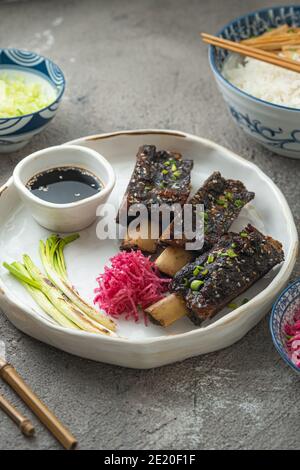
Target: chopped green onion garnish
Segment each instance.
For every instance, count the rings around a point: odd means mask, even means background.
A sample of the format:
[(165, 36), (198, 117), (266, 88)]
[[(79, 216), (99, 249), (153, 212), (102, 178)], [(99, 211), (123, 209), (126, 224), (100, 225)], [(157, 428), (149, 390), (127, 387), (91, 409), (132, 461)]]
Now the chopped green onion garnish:
[(248, 233), (246, 232), (240, 232), (240, 236), (244, 238), (247, 238), (248, 237)]
[(164, 161), (164, 166), (169, 166), (171, 162), (170, 161), (166, 161), (165, 163)]
[(238, 308), (238, 305), (235, 303), (230, 303), (226, 306), (229, 308), (234, 309)]
[(184, 282), (183, 283), (184, 287), (188, 287), (189, 285), (189, 280), (186, 278), (183, 279)]
[(236, 248), (237, 246), (237, 244), (236, 243), (232, 243), (231, 246), (232, 248)]
[(199, 280), (196, 280), (192, 281), (190, 286), (191, 290), (196, 291), (198, 291), (200, 288), (204, 283), (204, 281)]
[(211, 254), (210, 254), (207, 259), (207, 263), (210, 264), (214, 261), (214, 256)]
[(164, 169), (160, 172), (164, 175), (167, 175), (168, 174), (168, 170)]
[(176, 178), (180, 177), (181, 173), (178, 169), (177, 171), (174, 171), (173, 176)]
[(174, 173), (177, 169), (177, 165), (176, 164), (172, 164), (171, 169)]
[(193, 274), (194, 276), (198, 276), (200, 273), (203, 277), (204, 276), (208, 273), (208, 269), (206, 269), (202, 266), (196, 266), (194, 270), (193, 269)]
[(226, 200), (222, 199), (220, 199), (220, 198), (216, 200), (216, 202), (217, 204), (222, 206), (227, 207), (228, 204), (227, 204)]
[(238, 199), (237, 198), (234, 202), (234, 205), (238, 208), (242, 208), (244, 204), (242, 200)]
[(226, 249), (225, 256), (229, 256), (227, 257), (233, 258), (238, 256), (232, 248), (229, 248), (227, 251)]
[(196, 276), (200, 273), (200, 268), (197, 266), (193, 271), (193, 275)]
[(233, 198), (233, 196), (231, 192), (225, 192), (225, 195), (226, 199), (230, 200), (230, 202)]
[(204, 221), (207, 222), (209, 217), (207, 212), (204, 212)]

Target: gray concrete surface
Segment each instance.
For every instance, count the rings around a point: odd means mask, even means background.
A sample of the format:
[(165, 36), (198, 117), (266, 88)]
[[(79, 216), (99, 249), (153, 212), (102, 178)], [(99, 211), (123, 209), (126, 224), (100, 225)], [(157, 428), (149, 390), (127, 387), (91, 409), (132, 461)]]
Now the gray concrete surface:
[[(68, 83), (66, 96), (55, 122), (27, 148), (14, 155), (0, 155), (0, 184), (4, 183), (19, 160), (32, 151), (89, 134), (124, 129), (149, 127), (179, 129), (212, 139), (256, 163), (275, 181), (285, 194), (299, 226), (300, 215), (299, 190), (300, 162), (278, 157), (252, 142), (230, 120), (209, 70), (206, 49), (197, 37), (200, 30), (215, 32), (233, 17), (265, 5), (271, 5), (273, 1), (205, 0), (166, 0), (10, 1), (0, 1), (0, 45), (20, 47), (38, 51), (54, 59), (64, 69)], [(49, 347), (20, 333), (1, 314), (0, 319), (0, 336), (6, 340), (10, 359), (33, 388), (75, 433), (82, 449), (288, 449), (299, 448), (299, 380), (283, 362), (274, 350), (268, 328), (268, 317), (241, 341), (229, 349), (158, 369), (146, 371), (129, 370), (79, 359)], [(37, 436), (31, 440), (22, 437), (15, 426), (1, 412), (0, 417), (0, 449), (58, 449), (59, 445), (36, 420)], [(0, 389), (24, 411), (24, 407), (2, 382)], [(299, 261), (292, 278), (299, 276)]]

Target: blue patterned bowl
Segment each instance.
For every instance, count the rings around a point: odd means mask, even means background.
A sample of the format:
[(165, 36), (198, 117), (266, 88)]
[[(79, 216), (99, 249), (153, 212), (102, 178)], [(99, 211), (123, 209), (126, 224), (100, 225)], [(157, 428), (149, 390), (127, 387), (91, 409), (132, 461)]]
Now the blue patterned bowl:
[[(222, 76), (222, 69), (224, 61), (229, 53), (225, 50), (210, 46), (209, 55), (210, 65), (231, 115), (237, 124), (251, 137), (272, 151), (281, 155), (294, 158), (300, 158), (300, 109), (292, 108), (273, 104), (254, 97), (238, 89)], [(257, 36), (271, 28), (287, 23), (291, 26), (300, 26), (300, 6), (287, 6), (267, 8), (239, 17), (228, 24), (217, 34), (226, 39), (237, 41), (253, 36)]]
[(55, 115), (64, 92), (65, 86), (65, 79), (63, 74), (59, 67), (49, 59), (32, 52), (16, 49), (0, 49), (0, 71), (16, 71), (21, 74), (26, 73), (35, 74), (38, 81), (46, 81), (51, 87), (55, 89), (56, 96), (53, 102), (49, 106), (34, 113), (14, 118), (0, 119), (0, 152), (5, 153), (15, 151), (26, 145), (32, 137), (42, 131), (48, 125)]
[(300, 375), (300, 369), (290, 360), (285, 344), (284, 324), (292, 321), (295, 309), (300, 303), (300, 278), (297, 281), (287, 287), (282, 293), (275, 303), (273, 307), (270, 319), (270, 328), (273, 341), (277, 350), (285, 362), (295, 371)]

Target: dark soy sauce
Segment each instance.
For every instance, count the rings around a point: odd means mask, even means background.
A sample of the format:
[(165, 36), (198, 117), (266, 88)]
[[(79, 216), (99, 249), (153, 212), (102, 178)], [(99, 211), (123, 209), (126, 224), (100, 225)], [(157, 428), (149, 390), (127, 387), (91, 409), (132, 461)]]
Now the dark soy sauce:
[(85, 169), (74, 167), (60, 167), (51, 169), (33, 176), (28, 182), (26, 186), (34, 195), (43, 200), (51, 203), (60, 204), (72, 203), (92, 196), (98, 193), (103, 187), (103, 185), (99, 179), (93, 174)]

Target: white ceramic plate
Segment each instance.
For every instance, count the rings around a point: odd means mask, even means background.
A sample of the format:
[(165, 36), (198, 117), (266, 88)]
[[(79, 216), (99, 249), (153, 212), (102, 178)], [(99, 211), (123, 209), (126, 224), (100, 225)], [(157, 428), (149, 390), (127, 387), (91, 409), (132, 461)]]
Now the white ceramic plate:
[[(180, 151), (185, 157), (194, 159), (193, 185), (195, 191), (214, 170), (219, 170), (225, 177), (241, 179), (249, 190), (255, 191), (256, 196), (253, 202), (243, 209), (238, 221), (233, 225), (233, 229), (240, 229), (250, 221), (254, 226), (284, 243), (285, 261), (241, 296), (252, 300), (232, 312), (226, 309), (209, 323), (199, 329), (186, 318), (167, 329), (152, 325), (145, 327), (142, 321), (138, 323), (119, 321), (119, 333), (122, 338), (109, 338), (99, 335), (65, 329), (54, 324), (35, 304), (24, 289), (1, 266), (0, 277), (0, 306), (12, 323), (22, 331), (40, 340), (73, 354), (99, 361), (135, 368), (152, 368), (227, 347), (240, 339), (268, 312), (274, 299), (286, 284), (294, 266), (297, 252), (297, 233), (291, 212), (283, 195), (271, 180), (256, 166), (222, 147), (202, 138), (174, 131), (140, 130), (87, 137), (71, 142), (95, 149), (105, 156), (113, 165), (117, 175), (117, 183), (109, 201), (117, 205), (124, 192), (133, 168), (138, 147), (143, 144), (154, 144), (160, 148)], [(0, 262), (18, 260), (25, 251), (40, 265), (37, 250), (39, 239), (47, 237), (48, 232), (36, 224), (19, 199), (11, 179), (0, 189)], [(79, 240), (68, 247), (66, 253), (69, 274), (74, 284), (87, 299), (92, 302), (95, 279), (111, 256), (118, 252), (118, 243), (114, 241), (99, 241), (96, 236), (96, 224), (83, 231)]]

